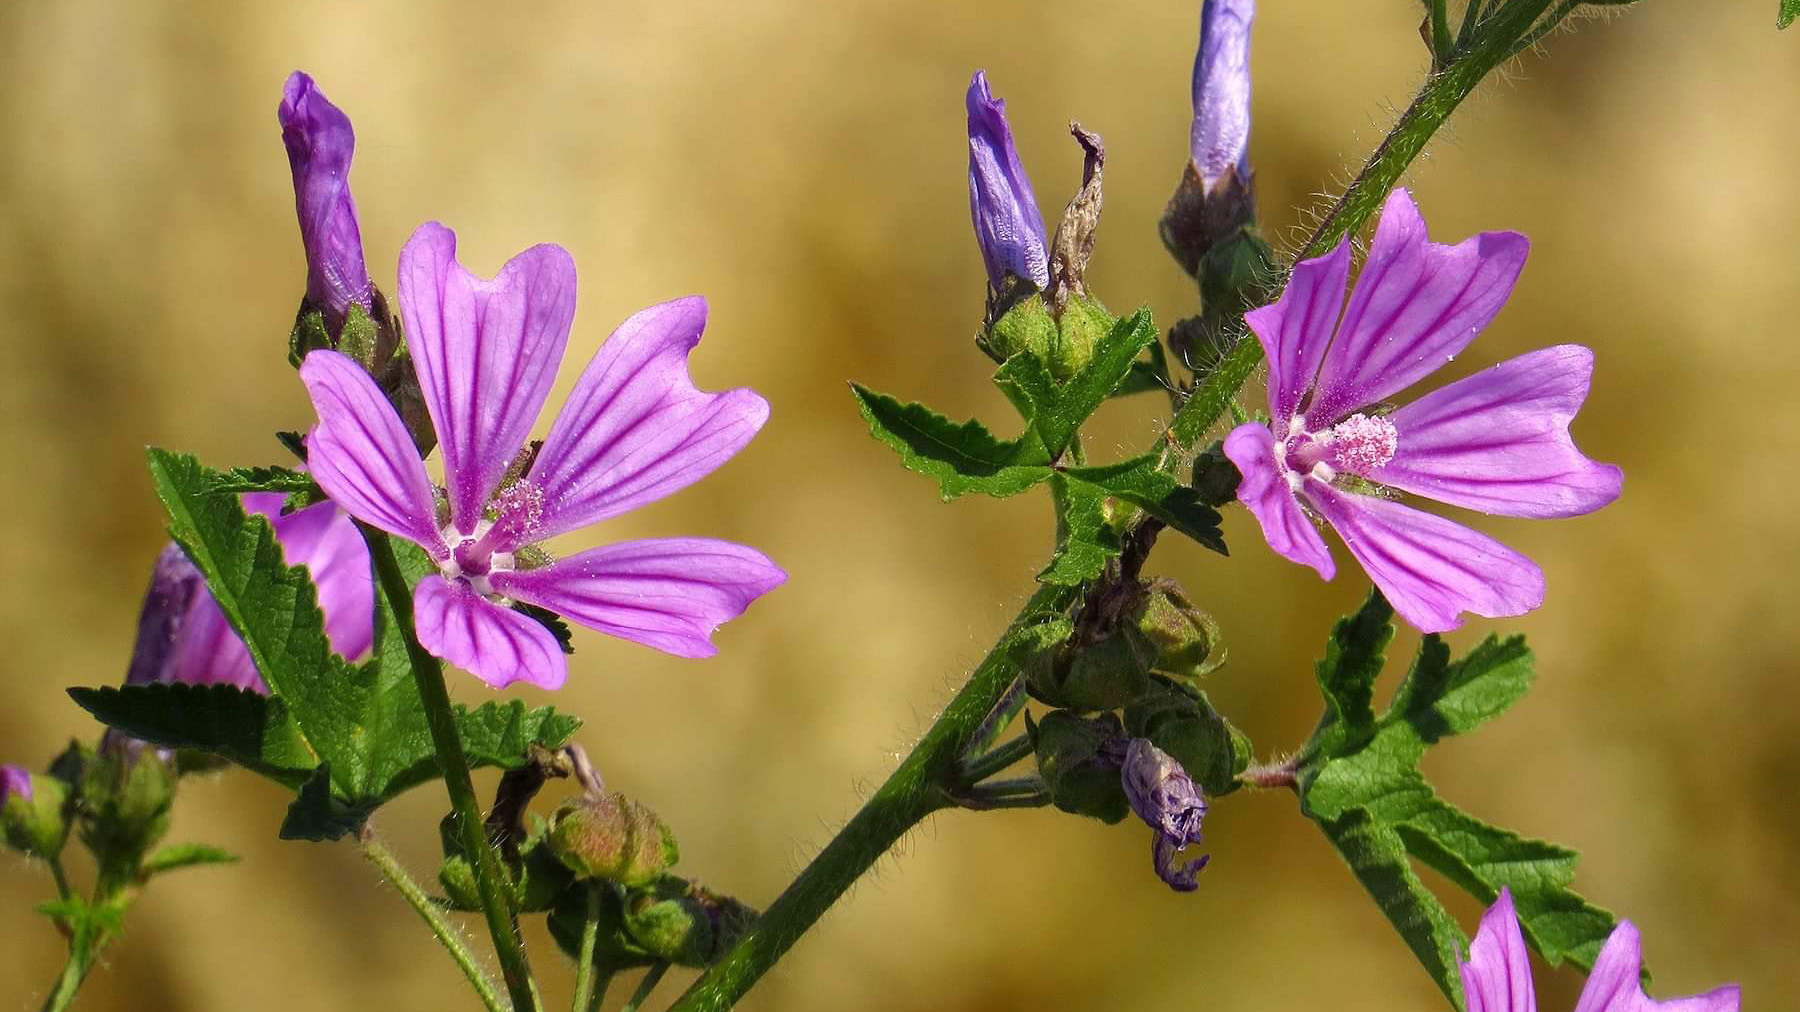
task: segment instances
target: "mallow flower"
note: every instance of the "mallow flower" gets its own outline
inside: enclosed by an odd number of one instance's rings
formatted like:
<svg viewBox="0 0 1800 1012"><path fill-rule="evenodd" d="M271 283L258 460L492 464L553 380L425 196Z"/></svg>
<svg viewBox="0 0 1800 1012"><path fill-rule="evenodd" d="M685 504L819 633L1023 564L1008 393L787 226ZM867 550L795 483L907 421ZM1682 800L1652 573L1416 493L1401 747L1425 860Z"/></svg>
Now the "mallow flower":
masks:
<svg viewBox="0 0 1800 1012"><path fill-rule="evenodd" d="M1468 1012L1537 1012L1528 954L1509 889L1504 889L1483 917L1466 961L1459 964ZM1701 995L1659 1002L1646 997L1640 985L1641 951L1639 932L1629 921L1621 921L1611 934L1595 962L1573 1012L1738 1012L1740 988L1730 984Z"/></svg>
<svg viewBox="0 0 1800 1012"><path fill-rule="evenodd" d="M1490 617L1517 616L1541 605L1545 590L1543 572L1527 557L1474 530L1392 500L1390 489L1489 514L1541 518L1591 513L1618 498L1623 476L1617 467L1592 461L1578 450L1567 428L1588 393L1594 355L1585 346L1561 345L1525 354L1435 390L1397 409L1384 403L1449 362L1496 316L1512 290L1527 256L1528 240L1514 232L1485 232L1453 246L1432 243L1410 194L1398 188L1387 199L1357 285L1344 304L1350 261L1348 237L1326 256L1299 263L1281 299L1244 317L1267 353L1269 426L1249 422L1228 433L1223 450L1243 474L1236 496L1254 514L1271 549L1331 580L1336 565L1309 513L1328 523L1401 616L1425 633L1454 629L1464 611Z"/></svg>
<svg viewBox="0 0 1800 1012"><path fill-rule="evenodd" d="M975 72L966 96L969 149L969 183L972 220L992 291L1005 291L1008 276L1016 276L1043 291L1050 282L1047 232L1032 187L1019 158L1005 113L1005 101L993 97L984 71Z"/></svg>
<svg viewBox="0 0 1800 1012"><path fill-rule="evenodd" d="M140 614L136 640L126 679L128 685L162 683L225 684L260 693L268 691L246 647L207 588L203 577L177 545L170 543L159 553ZM267 517L289 565L306 566L314 582L328 640L335 652L353 661L370 651L373 639L374 598L369 555L360 533L345 513L332 503L319 503L283 516L280 512L285 497L277 492L243 495L244 509Z"/></svg>
<svg viewBox="0 0 1800 1012"><path fill-rule="evenodd" d="M1249 65L1251 26L1255 13L1255 0L1206 0L1202 8L1201 35L1192 78L1193 116L1190 139L1190 157L1207 193L1212 191L1233 170L1240 185L1251 179L1248 155L1251 83Z"/></svg>
<svg viewBox="0 0 1800 1012"><path fill-rule="evenodd" d="M298 218L308 267L307 304L323 313L329 331L336 335L352 304L371 310L371 283L366 270L355 206L347 180L354 147L354 133L348 116L326 99L309 76L297 70L287 80L277 113L292 172Z"/></svg>
<svg viewBox="0 0 1800 1012"><path fill-rule="evenodd" d="M555 638L542 623L509 606L513 601L544 608L603 632L686 658L715 654L709 634L786 578L784 572L756 550L722 541L688 538L624 541L554 560L536 543L597 523L669 495L707 475L747 444L767 418L768 404L748 388L710 394L694 388L686 359L701 337L707 306L699 297L678 299L638 312L619 327L592 358L542 444L526 449L526 438L553 385L575 310L576 274L569 253L555 245L538 245L511 259L493 280L479 279L457 263L455 234L430 222L417 229L400 254L397 291L406 341L443 457L444 486L435 489L401 420L366 372L345 355L323 349L309 353L300 370L319 419L307 438L309 468L322 489L356 519L423 547L440 569L415 588L415 629L424 648L498 688L519 681L556 689L566 678L566 662Z"/></svg>

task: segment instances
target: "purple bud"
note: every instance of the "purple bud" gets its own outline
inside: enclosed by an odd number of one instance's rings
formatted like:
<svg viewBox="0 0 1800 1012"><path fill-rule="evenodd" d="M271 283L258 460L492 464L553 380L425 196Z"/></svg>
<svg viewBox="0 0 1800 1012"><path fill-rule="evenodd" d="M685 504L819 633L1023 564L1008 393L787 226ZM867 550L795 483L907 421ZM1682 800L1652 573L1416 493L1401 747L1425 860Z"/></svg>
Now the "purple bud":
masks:
<svg viewBox="0 0 1800 1012"><path fill-rule="evenodd" d="M1016 276L1043 290L1049 285L1048 243L1045 226L1031 186L1020 161L1005 114L1005 102L992 96L984 71L976 71L967 93L968 130L970 151L969 178L972 220L993 291L1003 290L1008 275Z"/></svg>
<svg viewBox="0 0 1800 1012"><path fill-rule="evenodd" d="M307 302L323 313L328 330L336 335L352 303L371 310L371 285L365 267L355 206L348 183L355 136L349 118L325 98L308 75L296 70L287 80L278 114L292 171L300 229L308 265Z"/></svg>
<svg viewBox="0 0 1800 1012"><path fill-rule="evenodd" d="M1191 159L1208 193L1233 168L1240 182L1249 182L1248 142L1250 129L1250 32L1255 10L1254 0L1205 0L1201 18L1201 37L1193 74L1193 121L1191 131Z"/></svg>
<svg viewBox="0 0 1800 1012"><path fill-rule="evenodd" d="M16 795L26 801L30 801L33 796L30 773L21 767L11 764L0 765L0 805L4 805L12 796Z"/></svg>
<svg viewBox="0 0 1800 1012"><path fill-rule="evenodd" d="M165 547L157 559L141 610L135 646L126 677L126 685L141 685L173 681L171 670L177 654L180 633L197 593L204 593L204 579L177 544L171 543Z"/></svg>
<svg viewBox="0 0 1800 1012"><path fill-rule="evenodd" d="M1207 807L1201 792L1178 762L1144 738L1134 738L1129 742L1121 770L1121 783L1132 810L1155 831L1153 854L1157 874L1173 889L1184 892L1197 889L1197 877L1208 861L1206 855L1181 865L1177 856L1186 847L1201 840L1202 823Z"/></svg>

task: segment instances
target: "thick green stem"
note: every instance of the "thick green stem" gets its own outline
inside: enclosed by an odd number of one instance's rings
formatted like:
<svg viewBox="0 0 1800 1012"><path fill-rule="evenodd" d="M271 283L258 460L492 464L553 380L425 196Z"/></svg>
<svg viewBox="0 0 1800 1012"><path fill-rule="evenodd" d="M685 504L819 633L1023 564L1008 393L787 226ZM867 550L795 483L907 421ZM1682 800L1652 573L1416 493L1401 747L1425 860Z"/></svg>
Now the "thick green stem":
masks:
<svg viewBox="0 0 1800 1012"><path fill-rule="evenodd" d="M1017 677L1019 660L1012 649L1013 633L1032 621L1068 607L1076 596L1072 588L1045 586L1029 600L1007 632L891 776L740 940L671 1007L671 1012L716 1012L731 1007L869 867L923 818L948 804L945 784L965 748Z"/></svg>
<svg viewBox="0 0 1800 1012"><path fill-rule="evenodd" d="M474 989L489 1012L507 1012L507 1006L456 930L418 884L408 874L392 852L369 831L360 842L363 855L402 896L426 924L438 942L448 953Z"/></svg>
<svg viewBox="0 0 1800 1012"><path fill-rule="evenodd" d="M634 993L619 1012L638 1012L667 972L671 964L665 963L657 963L650 968Z"/></svg>
<svg viewBox="0 0 1800 1012"><path fill-rule="evenodd" d="M462 847L471 860L484 913L513 1007L520 1012L541 1012L541 1005L525 954L524 945L506 895L504 873L485 835L483 817L459 734L440 662L420 645L413 627L413 598L386 534L364 527L378 580L403 636L450 799Z"/></svg>
<svg viewBox="0 0 1800 1012"><path fill-rule="evenodd" d="M1488 73L1511 56L1517 43L1526 36L1553 0L1517 0L1490 14L1475 34L1475 40L1442 69L1434 73L1296 257L1296 261L1325 254L1334 242L1361 227L1377 210L1407 168L1439 128ZM1170 427L1175 440L1183 447L1192 448L1217 421L1264 357L1260 341L1240 339L1181 407Z"/></svg>
<svg viewBox="0 0 1800 1012"><path fill-rule="evenodd" d="M63 1012L70 1007L97 955L97 946L91 946L85 941L79 944L72 940L68 958L55 986L41 1007L43 1012Z"/></svg>

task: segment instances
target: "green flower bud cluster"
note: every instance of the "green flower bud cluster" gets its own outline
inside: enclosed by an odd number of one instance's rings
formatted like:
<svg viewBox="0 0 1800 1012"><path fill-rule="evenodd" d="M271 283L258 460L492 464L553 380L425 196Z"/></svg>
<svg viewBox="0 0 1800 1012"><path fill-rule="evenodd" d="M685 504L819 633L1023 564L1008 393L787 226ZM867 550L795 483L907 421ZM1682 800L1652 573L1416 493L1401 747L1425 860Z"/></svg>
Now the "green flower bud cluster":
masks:
<svg viewBox="0 0 1800 1012"><path fill-rule="evenodd" d="M1067 382L1089 363L1098 344L1110 331L1117 321L1096 298L1079 295L1068 298L1060 313L1045 299L1034 292L1016 300L977 339L978 346L997 362L1003 362L1017 354L1030 354L1042 361L1052 378L1059 383Z"/></svg>

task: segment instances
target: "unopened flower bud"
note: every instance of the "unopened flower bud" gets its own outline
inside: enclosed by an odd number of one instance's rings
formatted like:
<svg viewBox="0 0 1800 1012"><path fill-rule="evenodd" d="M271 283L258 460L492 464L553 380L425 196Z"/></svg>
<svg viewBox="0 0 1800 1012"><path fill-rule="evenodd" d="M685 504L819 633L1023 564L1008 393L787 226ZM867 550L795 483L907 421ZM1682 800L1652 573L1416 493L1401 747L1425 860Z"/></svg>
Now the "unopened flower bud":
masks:
<svg viewBox="0 0 1800 1012"><path fill-rule="evenodd" d="M1140 697L1150 686L1150 674L1157 657L1157 646L1134 625L1123 624L1091 643L1081 645L1073 641L1042 650L1025 664L1027 690L1045 704L1083 713L1120 708Z"/></svg>
<svg viewBox="0 0 1800 1012"><path fill-rule="evenodd" d="M296 70L287 80L278 113L292 172L298 217L308 268L306 306L323 314L326 329L335 336L343 326L352 304L367 312L373 308L371 284L366 270L355 205L348 182L355 136L348 116L326 99L309 76Z"/></svg>
<svg viewBox="0 0 1800 1012"><path fill-rule="evenodd" d="M1188 273L1204 281L1201 259L1214 247L1254 224L1254 199L1248 155L1251 86L1249 64L1251 23L1254 17L1254 0L1206 0L1202 10L1201 37L1193 73L1193 118L1190 131L1190 160L1160 225L1165 245Z"/></svg>
<svg viewBox="0 0 1800 1012"><path fill-rule="evenodd" d="M1108 713L1089 719L1061 709L1049 713L1034 728L1035 754L1039 772L1049 790L1053 804L1062 810L1095 818L1112 825L1122 820L1131 812L1118 775L1124 757L1121 744L1124 740L1123 728L1115 715Z"/></svg>
<svg viewBox="0 0 1800 1012"><path fill-rule="evenodd" d="M632 941L657 958L680 966L705 967L718 957L756 919L756 911L730 897L718 894L678 876L663 875L639 892L628 895L624 902L624 929Z"/></svg>
<svg viewBox="0 0 1800 1012"><path fill-rule="evenodd" d="M1137 615L1137 627L1157 649L1152 671L1171 678L1187 680L1197 679L1218 668L1224 661L1225 653L1220 643L1219 627L1213 618L1193 605L1173 580L1158 580L1153 582L1149 593Z"/></svg>
<svg viewBox="0 0 1800 1012"><path fill-rule="evenodd" d="M1147 739L1174 758L1208 793L1216 797L1237 789L1236 777L1250 763L1251 749L1248 740L1210 705L1204 694L1166 682L1159 682L1157 687L1124 709L1124 723L1127 734Z"/></svg>
<svg viewBox="0 0 1800 1012"><path fill-rule="evenodd" d="M1124 792L1134 813L1155 831L1153 853L1157 874L1176 891L1191 891L1197 887L1197 876L1209 860L1206 856L1184 863L1179 861L1180 851L1201 840L1201 825L1207 809L1203 796L1181 765L1146 739L1134 737L1129 743L1120 776Z"/></svg>
<svg viewBox="0 0 1800 1012"><path fill-rule="evenodd" d="M552 816L546 843L562 862L580 878L597 878L629 886L646 883L677 862L679 853L675 836L650 808L615 791L597 798L577 797L565 802Z"/></svg>
<svg viewBox="0 0 1800 1012"><path fill-rule="evenodd" d="M1006 117L1004 100L993 98L984 71L976 71L966 95L969 148L969 180L972 220L987 272L991 292L999 293L1008 289L1008 276L1016 277L1041 290L1049 285L1048 245L1045 226L1029 180L1020 161Z"/></svg>
<svg viewBox="0 0 1800 1012"><path fill-rule="evenodd" d="M103 877L132 873L143 856L166 833L176 787L175 758L168 752L118 734L105 738L101 751L84 767L81 791L86 817L82 824L82 838L99 860Z"/></svg>
<svg viewBox="0 0 1800 1012"><path fill-rule="evenodd" d="M0 767L0 827L9 846L32 857L48 859L60 853L68 833L67 804L67 788L62 782L52 777L32 774L21 767L9 764Z"/></svg>

